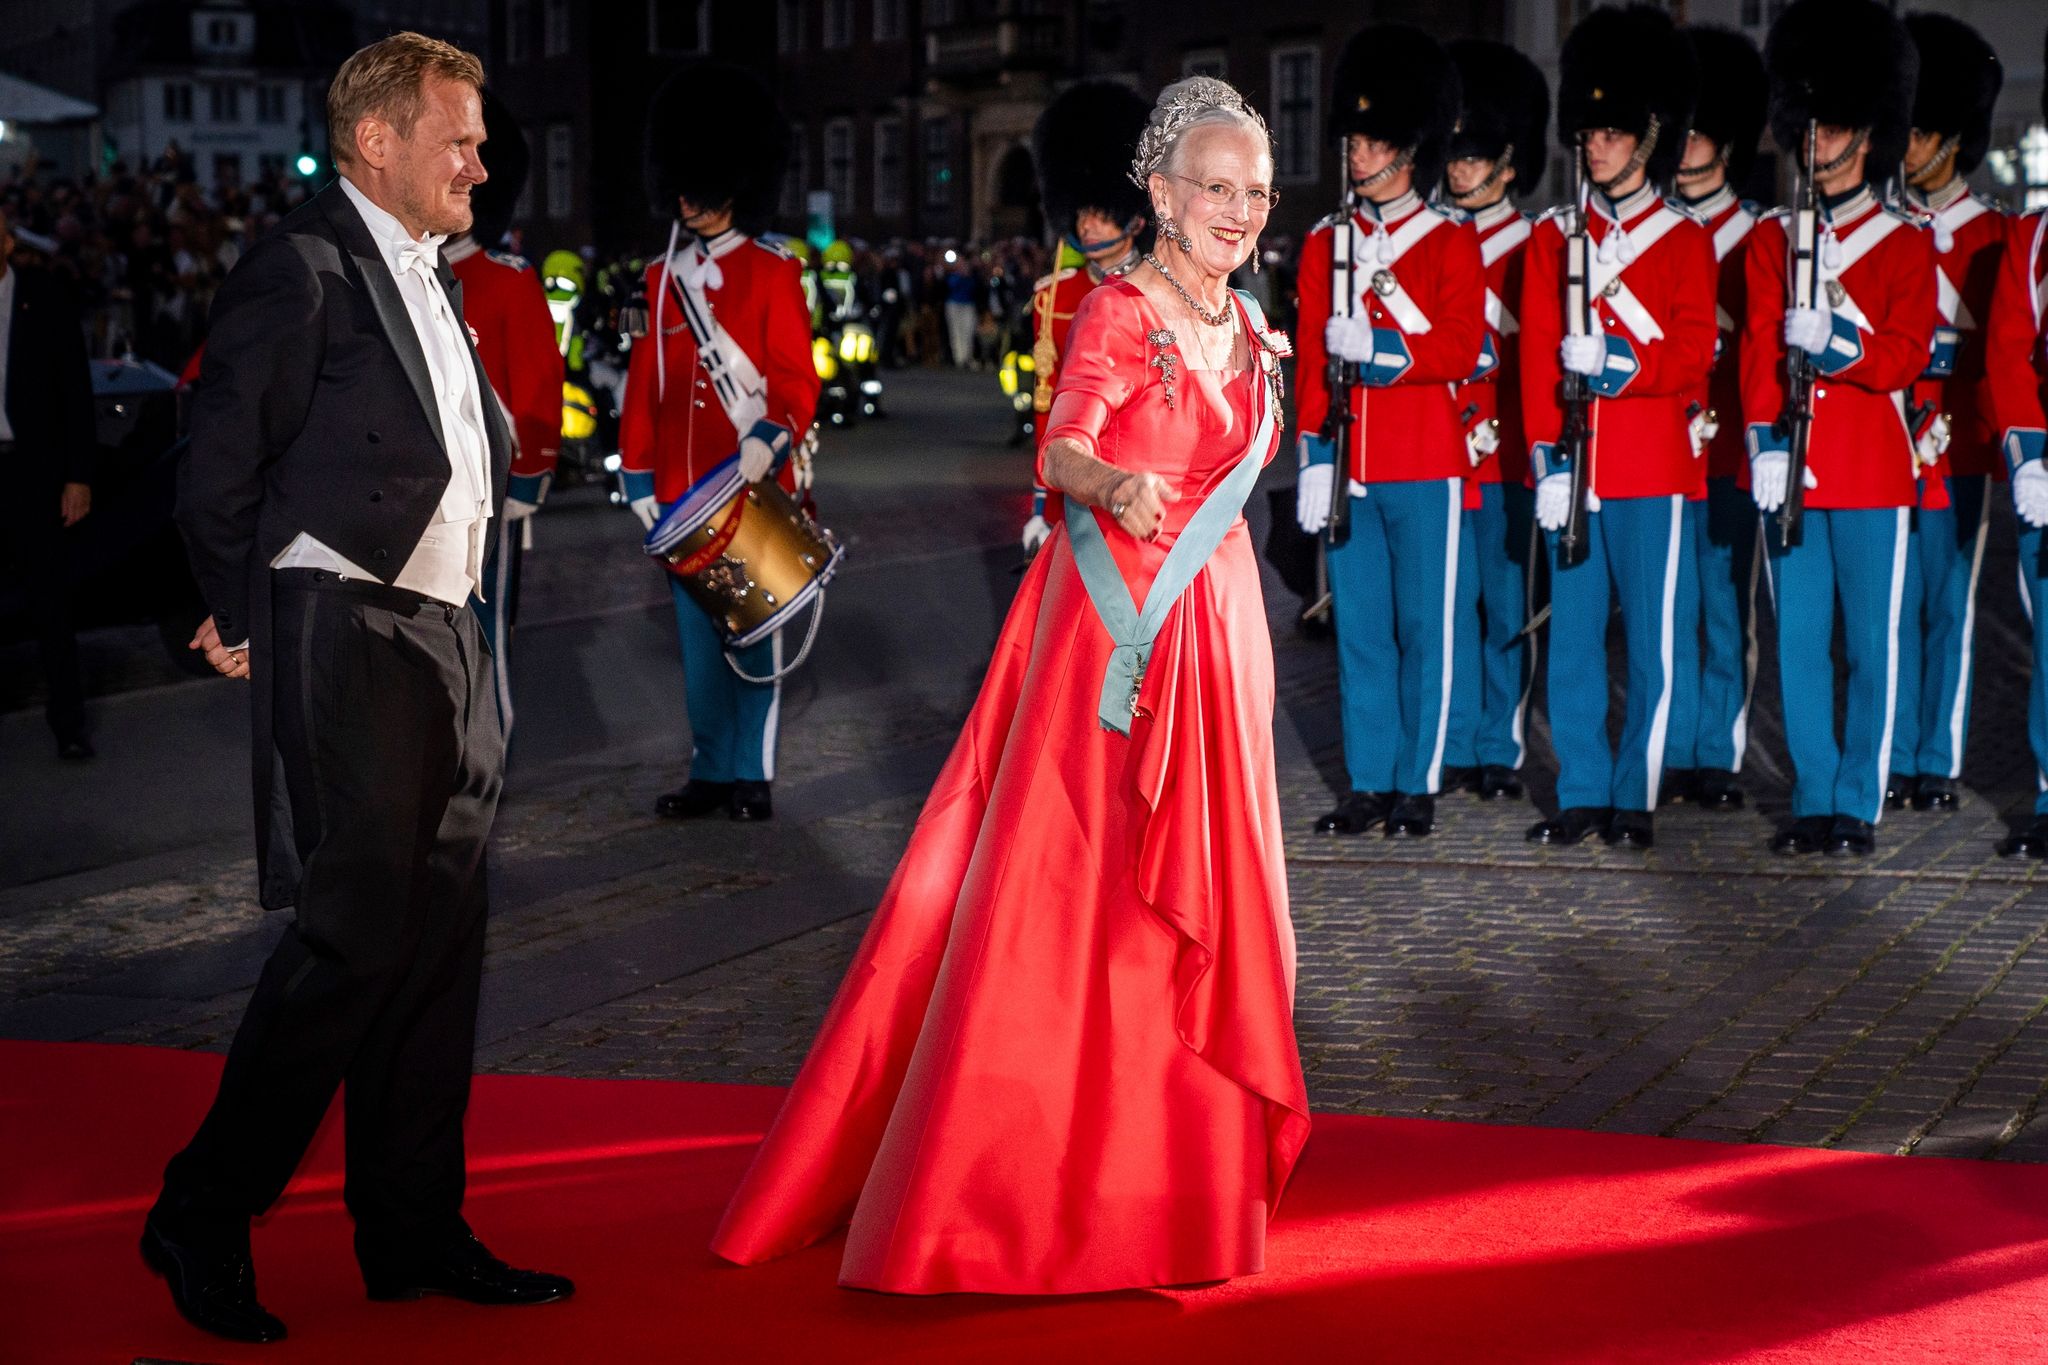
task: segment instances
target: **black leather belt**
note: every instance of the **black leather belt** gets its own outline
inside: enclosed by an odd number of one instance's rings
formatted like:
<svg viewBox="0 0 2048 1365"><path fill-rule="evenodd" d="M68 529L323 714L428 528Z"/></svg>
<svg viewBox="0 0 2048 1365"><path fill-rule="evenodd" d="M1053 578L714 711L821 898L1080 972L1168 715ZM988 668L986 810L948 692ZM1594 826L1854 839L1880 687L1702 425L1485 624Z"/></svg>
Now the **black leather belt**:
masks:
<svg viewBox="0 0 2048 1365"><path fill-rule="evenodd" d="M274 570L274 579L278 586L304 591L330 592L356 598L402 615L414 616L426 613L438 613L452 621L460 607L409 590L364 579L345 576L330 570L298 567Z"/></svg>

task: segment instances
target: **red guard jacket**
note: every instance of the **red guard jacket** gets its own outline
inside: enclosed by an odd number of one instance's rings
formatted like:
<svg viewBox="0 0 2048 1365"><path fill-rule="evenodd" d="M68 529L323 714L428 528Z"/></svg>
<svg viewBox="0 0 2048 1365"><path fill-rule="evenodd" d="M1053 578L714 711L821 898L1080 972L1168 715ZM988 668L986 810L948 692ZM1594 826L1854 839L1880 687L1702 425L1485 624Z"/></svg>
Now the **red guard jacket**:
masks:
<svg viewBox="0 0 2048 1365"><path fill-rule="evenodd" d="M2005 221L2005 244L1999 260L1985 331L1985 415L2002 440L2011 431L2048 431L2048 325L2044 323L2044 294L2048 294L2048 209L2011 217Z"/></svg>
<svg viewBox="0 0 2048 1365"><path fill-rule="evenodd" d="M645 285L649 306L649 335L632 347L621 417L621 461L629 498L650 491L663 505L677 500L717 464L734 453L741 440L711 384L676 294L681 281L664 278L664 263L656 260L648 268ZM820 387L811 352L811 326L798 261L780 249L735 232L717 242L709 253L721 279L707 286L704 294L719 325L753 363L765 383L766 420L787 431L793 444L802 442L813 420ZM785 463L780 477L785 487L794 490L793 462ZM689 243L675 252L678 260L703 248ZM655 302L668 289L658 313Z"/></svg>
<svg viewBox="0 0 2048 1365"><path fill-rule="evenodd" d="M1941 470L1958 474L2006 476L2004 462L1997 452L1997 435L1983 409L1986 362L1985 331L2006 236L2004 217L1987 201L1965 191L1941 208L1926 213L1909 204L1908 211L1930 231L1936 272L1938 328L1954 327L1958 338L1951 374L1923 374L1914 387L1914 403L1951 416L1951 438Z"/></svg>
<svg viewBox="0 0 2048 1365"><path fill-rule="evenodd" d="M1353 479L1371 484L1472 476L1456 387L1474 374L1482 353L1486 275L1474 226L1460 215L1424 205L1418 197L1391 208L1384 227L1395 234L1417 214L1431 214L1440 221L1389 265L1374 259L1374 220L1362 212L1353 215L1361 236L1355 261L1356 312L1370 318L1373 327L1398 330L1413 361L1390 386L1354 388L1352 448L1345 459ZM1330 403L1324 330L1331 313L1332 240L1339 224L1333 216L1314 228L1304 243L1298 274L1297 430L1313 434L1322 428ZM1428 320L1428 329L1410 331L1393 315L1372 281L1382 268L1392 274Z"/></svg>
<svg viewBox="0 0 2048 1365"><path fill-rule="evenodd" d="M1067 337L1082 301L1100 283L1086 267L1066 267L1035 282L1032 305L1033 330L1034 402L1037 459L1041 461L1050 428L1049 411L1056 387L1060 362L1066 351ZM1064 498L1049 498L1045 487L1033 480L1033 510L1055 525L1064 517Z"/></svg>
<svg viewBox="0 0 2048 1365"><path fill-rule="evenodd" d="M1808 465L1818 484L1805 493L1805 505L1825 510L1909 506L1917 502L1918 466L1905 416L1905 395L1927 366L1937 316L1931 235L1886 208L1865 190L1834 211L1832 233L1843 244L1883 214L1894 220L1895 227L1864 254L1842 265L1839 285L1868 325L1857 328L1863 354L1837 374L1816 376ZM1781 416L1784 399L1785 349L1782 330L1787 303L1787 213L1780 209L1765 218L1751 235L1744 256L1749 303L1740 353L1744 424L1770 424ZM1843 304L1834 304L1836 317L1844 317Z"/></svg>
<svg viewBox="0 0 2048 1365"><path fill-rule="evenodd" d="M1716 271L1711 236L1699 222L1675 209L1680 220L1652 238L1665 203L1656 193L1644 189L1620 205L1621 223L1635 250L1616 276L1662 333L1644 340L1618 312L1615 294L1595 297L1592 309L1602 334L1627 341L1639 369L1617 396L1592 398L1589 405L1590 488L1601 498L1705 494L1706 461L1693 453L1688 408L1705 388L1714 356ZM1523 419L1530 447L1554 447L1562 427L1563 373L1559 353L1564 327L1566 236L1562 212L1554 211L1539 221L1525 255L1521 343ZM1617 230L1616 220L1598 208L1588 211L1589 234L1596 248ZM1623 259L1618 239L1613 250Z"/></svg>
<svg viewBox="0 0 2048 1365"><path fill-rule="evenodd" d="M1497 422L1498 448L1477 464L1472 476L1480 483L1527 483L1529 469L1527 443L1521 418L1519 349L1518 342L1524 251L1532 233L1533 221L1504 200L1474 215L1486 281L1484 304L1487 337L1495 363L1459 387L1459 409L1476 408L1466 426L1468 430L1490 420Z"/></svg>
<svg viewBox="0 0 2048 1365"><path fill-rule="evenodd" d="M1734 477L1746 486L1748 473L1747 453L1743 435L1739 353L1740 337L1746 312L1746 284L1743 246L1761 216L1757 205L1739 200L1731 189L1725 188L1687 208L1701 219L1713 242L1717 263L1716 320L1717 334L1715 359L1705 388L1698 398L1714 416L1719 429L1707 446L1707 473L1710 478Z"/></svg>
<svg viewBox="0 0 2048 1365"><path fill-rule="evenodd" d="M564 368L542 282L530 265L517 255L478 249L468 240L445 253L452 271L463 287L464 318L475 334L479 358L517 439L511 471L510 496L537 502L544 478L556 470L560 441Z"/></svg>

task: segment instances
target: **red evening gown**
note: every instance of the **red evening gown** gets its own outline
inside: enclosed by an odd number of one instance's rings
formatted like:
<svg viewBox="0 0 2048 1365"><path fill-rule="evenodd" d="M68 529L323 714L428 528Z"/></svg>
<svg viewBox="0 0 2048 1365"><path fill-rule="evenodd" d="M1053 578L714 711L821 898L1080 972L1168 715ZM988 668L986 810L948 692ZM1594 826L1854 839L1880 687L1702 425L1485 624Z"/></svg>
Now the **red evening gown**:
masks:
<svg viewBox="0 0 2048 1365"><path fill-rule="evenodd" d="M1096 712L1111 641L1088 599L1063 526L1039 552L1006 619L982 689L801 1072L712 1241L715 1253L744 1265L780 1256L848 1227L840 1284L890 1292L1055 1294L1210 1281L1262 1270L1266 1226L1310 1128L1292 1021L1294 963L1274 769L1272 652L1252 543L1242 517L1166 619L1146 671L1130 738L1104 730ZM1139 603L1180 527L1244 452L1256 425L1254 375L1178 370L1169 406L1157 315L1139 289L1119 280L1090 292L1074 319L1049 436L1074 438L1114 465L1160 473L1181 492L1157 541L1141 543L1096 512L1114 558Z"/></svg>

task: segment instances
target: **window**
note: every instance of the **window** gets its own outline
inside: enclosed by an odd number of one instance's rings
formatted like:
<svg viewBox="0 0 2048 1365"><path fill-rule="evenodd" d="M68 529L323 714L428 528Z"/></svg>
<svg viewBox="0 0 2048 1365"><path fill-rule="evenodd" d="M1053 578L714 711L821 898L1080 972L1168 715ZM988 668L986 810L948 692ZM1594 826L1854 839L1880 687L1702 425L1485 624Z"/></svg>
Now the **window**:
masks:
<svg viewBox="0 0 2048 1365"><path fill-rule="evenodd" d="M1297 46L1275 49L1272 56L1273 119L1275 182L1315 181L1318 177L1317 153L1321 143L1318 105L1320 52L1315 46Z"/></svg>
<svg viewBox="0 0 2048 1365"><path fill-rule="evenodd" d="M952 206L951 128L948 118L940 116L924 119L921 137L924 185L923 203L927 209L944 209Z"/></svg>
<svg viewBox="0 0 2048 1365"><path fill-rule="evenodd" d="M904 156L903 121L894 116L875 119L874 123L873 210L879 216L897 215L903 212Z"/></svg>
<svg viewBox="0 0 2048 1365"><path fill-rule="evenodd" d="M1181 73L1183 77L1204 76L1227 80L1228 65L1226 52L1219 48L1206 48L1187 51L1183 58Z"/></svg>
<svg viewBox="0 0 2048 1365"><path fill-rule="evenodd" d="M823 147L825 187L833 198L835 213L852 213L855 207L854 178L854 133L852 119L836 118L825 123L823 130Z"/></svg>
<svg viewBox="0 0 2048 1365"><path fill-rule="evenodd" d="M853 33L853 0L823 0L823 29L822 46L828 49L843 48L851 45Z"/></svg>
<svg viewBox="0 0 2048 1365"><path fill-rule="evenodd" d="M907 27L907 0L873 0L872 39L878 43L899 41L904 38Z"/></svg>
<svg viewBox="0 0 2048 1365"><path fill-rule="evenodd" d="M573 200L573 133L570 125L562 122L548 125L545 143L547 215L552 220L565 220L571 216Z"/></svg>
<svg viewBox="0 0 2048 1365"><path fill-rule="evenodd" d="M567 0L544 0L543 11L542 56L548 58L566 56L571 51L571 13Z"/></svg>
<svg viewBox="0 0 2048 1365"><path fill-rule="evenodd" d="M267 84L257 87L257 121L266 124L278 124L286 121L287 90L283 85Z"/></svg>
<svg viewBox="0 0 2048 1365"><path fill-rule="evenodd" d="M709 0L649 0L649 45L651 51L661 54L688 54L706 51L709 26Z"/></svg>
<svg viewBox="0 0 2048 1365"><path fill-rule="evenodd" d="M530 40L533 23L533 8L531 0L507 0L504 41L505 62L509 65L522 64L531 58Z"/></svg>
<svg viewBox="0 0 2048 1365"><path fill-rule="evenodd" d="M926 27L940 27L954 23L956 19L956 8L954 0L925 0L923 8L923 19Z"/></svg>
<svg viewBox="0 0 2048 1365"><path fill-rule="evenodd" d="M794 53L802 50L802 27L803 11L801 0L778 0L777 15L777 35L778 53Z"/></svg>
<svg viewBox="0 0 2048 1365"><path fill-rule="evenodd" d="M190 84L178 82L166 82L163 88L163 117L170 122L191 122L193 115L193 90Z"/></svg>
<svg viewBox="0 0 2048 1365"><path fill-rule="evenodd" d="M216 123L235 123L240 121L240 87L225 83L214 83L209 88L209 104L211 120Z"/></svg>
<svg viewBox="0 0 2048 1365"><path fill-rule="evenodd" d="M806 192L809 186L809 146L806 130L803 124L794 121L791 126L792 154L781 197L780 213L785 221L800 222L804 215Z"/></svg>

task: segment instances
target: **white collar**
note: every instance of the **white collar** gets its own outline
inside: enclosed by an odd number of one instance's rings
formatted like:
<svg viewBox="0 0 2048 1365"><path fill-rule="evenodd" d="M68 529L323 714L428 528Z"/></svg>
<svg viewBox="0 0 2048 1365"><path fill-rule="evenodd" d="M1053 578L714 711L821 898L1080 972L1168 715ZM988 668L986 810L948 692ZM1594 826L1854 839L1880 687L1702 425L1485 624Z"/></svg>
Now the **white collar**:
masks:
<svg viewBox="0 0 2048 1365"><path fill-rule="evenodd" d="M339 178L344 193L355 207L394 274L400 273L400 250L410 247L420 250L430 267L438 263L440 246L446 239L445 234L430 234L416 240L393 215L369 199L347 176Z"/></svg>
<svg viewBox="0 0 2048 1365"><path fill-rule="evenodd" d="M1919 212L1929 215L1937 215L1970 196L1969 185L1963 176L1956 175L1942 186L1933 191L1925 193L1909 188L1907 192L1908 202Z"/></svg>
<svg viewBox="0 0 2048 1365"><path fill-rule="evenodd" d="M1853 222L1876 205L1876 197L1870 186L1866 183L1859 186L1849 197L1833 207L1829 207L1823 202L1821 206L1821 218L1831 226L1836 227Z"/></svg>
<svg viewBox="0 0 2048 1365"><path fill-rule="evenodd" d="M1380 203L1361 197L1359 201L1360 209L1369 222L1373 220L1390 227L1421 206L1422 202L1418 193L1411 188L1390 200Z"/></svg>
<svg viewBox="0 0 2048 1365"><path fill-rule="evenodd" d="M1618 226L1625 224L1660 201L1660 197L1654 185L1647 181L1635 191L1617 202L1596 188L1589 195L1592 208Z"/></svg>
<svg viewBox="0 0 2048 1365"><path fill-rule="evenodd" d="M1737 201L1737 197L1732 186L1724 182L1721 186L1699 199L1684 201L1687 208L1698 217L1711 220Z"/></svg>
<svg viewBox="0 0 2048 1365"><path fill-rule="evenodd" d="M707 243L703 238L692 238L678 246L681 251L700 251L710 259L719 259L729 254L751 238L734 228L730 228Z"/></svg>
<svg viewBox="0 0 2048 1365"><path fill-rule="evenodd" d="M1519 212L1509 196L1503 194L1501 198L1473 212L1472 216L1475 226L1481 231L1487 231L1512 218L1519 216Z"/></svg>

